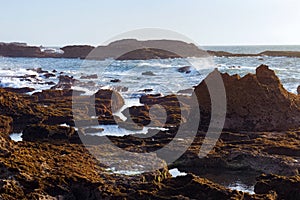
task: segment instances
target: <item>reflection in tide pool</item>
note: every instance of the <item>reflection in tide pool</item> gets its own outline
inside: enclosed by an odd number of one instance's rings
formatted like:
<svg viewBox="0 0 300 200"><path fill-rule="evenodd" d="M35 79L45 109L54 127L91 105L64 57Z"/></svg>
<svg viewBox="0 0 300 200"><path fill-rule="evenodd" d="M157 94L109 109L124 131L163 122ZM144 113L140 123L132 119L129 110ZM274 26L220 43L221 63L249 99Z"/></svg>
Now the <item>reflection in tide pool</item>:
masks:
<svg viewBox="0 0 300 200"><path fill-rule="evenodd" d="M255 194L254 189L254 185L250 186L242 183L243 182L238 181L234 183L233 183L228 186L229 189L241 191L250 193L251 194Z"/></svg>
<svg viewBox="0 0 300 200"><path fill-rule="evenodd" d="M184 172L181 172L176 168L172 169L170 169L169 172L172 176L174 178L178 176L185 176L188 174Z"/></svg>
<svg viewBox="0 0 300 200"><path fill-rule="evenodd" d="M10 137L13 141L18 142L23 140L21 136L22 136L22 133L12 133L10 136Z"/></svg>

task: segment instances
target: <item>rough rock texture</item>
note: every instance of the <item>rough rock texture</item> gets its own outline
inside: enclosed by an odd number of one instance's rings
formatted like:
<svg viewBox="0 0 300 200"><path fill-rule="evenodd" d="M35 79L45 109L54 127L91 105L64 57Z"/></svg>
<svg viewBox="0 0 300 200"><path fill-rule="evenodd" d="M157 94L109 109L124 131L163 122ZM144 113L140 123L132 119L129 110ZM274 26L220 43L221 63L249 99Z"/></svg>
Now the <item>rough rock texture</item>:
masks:
<svg viewBox="0 0 300 200"><path fill-rule="evenodd" d="M126 158L121 161L118 153L111 148L103 137L87 135L86 149L79 141L78 135L96 131L87 127L79 127L79 134L72 128L62 124L74 125L73 115L76 110L72 109L72 100L78 100L77 122L88 122L92 113L99 124L116 124L117 118L112 114L125 104L121 95L111 90L100 90L93 96L81 96L79 91L67 90L47 90L31 95L19 94L0 89L0 127L6 135L0 133L0 199L109 199L299 199L299 177L300 137L299 124L293 124L294 130L287 131L293 122L298 122L299 95L288 93L283 87L273 71L262 65L257 70L256 75L250 74L242 78L225 74L221 74L228 92L229 127L227 122L227 128L235 132L223 131L214 147L203 159L198 156L205 137L212 143L211 135L200 129L195 137L190 136L189 123L184 123L192 113L191 108L190 97L179 96L143 95L139 101L145 105L131 107L124 111L133 120L123 122L142 126L152 123L159 125L165 125L168 129L164 131L153 129L149 129L147 134L137 134L120 137L114 136L108 137L114 145L128 152L134 152L138 162L133 164L138 166L146 161L141 153L152 153L148 164L152 165L156 158L165 168L134 176L113 174L105 163L121 169L130 169L129 164L133 160ZM232 171L272 174L277 175L264 175L257 179L255 190L258 194L253 195L229 189L200 177L207 172L223 174L227 170ZM155 152L176 139L178 143L169 147L170 152L180 152L189 139L193 142L180 158L169 165L189 174L184 177L171 178L161 154ZM203 82L195 89L203 114L209 114L209 99ZM24 141L14 143L7 136L11 127L23 130ZM183 129L180 138L175 138L180 125ZM260 130L286 130L282 131L262 132ZM242 120L255 120L255 127L251 123ZM161 120L165 114L161 111L165 111L167 122ZM157 110L152 108L156 105L162 106ZM285 120L283 125L279 120Z"/></svg>
<svg viewBox="0 0 300 200"><path fill-rule="evenodd" d="M278 194L278 199L289 199L291 200L296 199L300 199L300 176L286 177L275 175L262 175L256 180L258 180L257 184L255 186L255 192L259 194L266 194L270 192L270 191L274 191Z"/></svg>
<svg viewBox="0 0 300 200"><path fill-rule="evenodd" d="M164 97L153 95L143 95L140 99L140 103L145 104L142 106L133 106L124 110L123 113L128 118L125 122L120 124L123 128L132 129L139 129L145 126L169 127L178 126L182 123L186 122L190 110L190 106L185 103L180 101L176 95L169 95Z"/></svg>
<svg viewBox="0 0 300 200"><path fill-rule="evenodd" d="M13 119L10 117L5 116L1 115L0 116L0 134L7 135L11 133L12 131L12 123Z"/></svg>
<svg viewBox="0 0 300 200"><path fill-rule="evenodd" d="M7 88L2 88L9 92L22 93L20 94L25 93L31 92L35 90L34 88L25 87L21 88L17 88L5 87Z"/></svg>
<svg viewBox="0 0 300 200"><path fill-rule="evenodd" d="M171 178L166 168L133 176L112 174L101 164L101 160L97 160L81 145L67 144L21 142L15 143L0 135L0 168L1 172L0 179L0 199L6 199L95 199L191 199L276 199L276 193L263 194L259 195L252 195L245 193L231 190L207 180L190 174L184 177ZM106 146L94 146L100 151ZM105 159L111 155L103 155L102 159Z"/></svg>
<svg viewBox="0 0 300 200"><path fill-rule="evenodd" d="M252 131L265 131L286 130L300 127L300 97L291 93L284 89L280 81L273 71L269 69L267 65L261 65L256 70L256 74L248 74L241 78L237 75L231 76L226 73L221 75L225 86L227 102L227 114L224 128L228 130L234 130L239 131L243 130ZM210 119L211 102L209 93L205 81L203 81L194 89L198 99L203 120L202 123L206 123L205 120ZM211 76L219 71L214 71L210 76Z"/></svg>
<svg viewBox="0 0 300 200"><path fill-rule="evenodd" d="M78 138L78 136L74 128L72 127L54 125L50 126L51 125L38 124L34 124L36 125L29 125L23 130L22 139L26 141L50 141L54 140L61 141L65 141L74 140Z"/></svg>
<svg viewBox="0 0 300 200"><path fill-rule="evenodd" d="M8 92L5 90L0 88L0 115L5 115L10 117L13 118L13 123L14 129L18 129L19 126L24 128L24 124L31 124L36 123L42 120L43 116L42 111L41 111L39 106L35 104L29 99L24 98L22 95L15 94L17 93Z"/></svg>

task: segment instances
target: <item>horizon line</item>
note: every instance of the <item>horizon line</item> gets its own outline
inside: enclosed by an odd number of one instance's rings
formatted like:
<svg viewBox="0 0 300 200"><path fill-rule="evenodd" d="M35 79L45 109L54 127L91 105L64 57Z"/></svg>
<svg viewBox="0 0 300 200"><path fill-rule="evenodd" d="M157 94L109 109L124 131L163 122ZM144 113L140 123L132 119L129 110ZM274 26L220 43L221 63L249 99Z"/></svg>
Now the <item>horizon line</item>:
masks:
<svg viewBox="0 0 300 200"><path fill-rule="evenodd" d="M77 45L87 45L96 47L99 46L107 46L103 44L99 44L81 43L70 43L55 45L50 45L36 44L30 43L23 41L0 41L0 43L26 43L27 46L36 46L41 47L39 46L48 47L61 47ZM196 46L200 47L207 46L212 46L210 47L217 46L239 46L300 46L300 44L277 44L255 44L252 43L248 44L243 43L241 44L231 44L233 43L225 44L198 44L197 42ZM156 40L171 40L173 39L153 39ZM139 41L149 41L147 40L142 40L136 39ZM175 41L181 41L179 40L173 40ZM115 40L118 41L120 40ZM122 38L121 40L123 40Z"/></svg>

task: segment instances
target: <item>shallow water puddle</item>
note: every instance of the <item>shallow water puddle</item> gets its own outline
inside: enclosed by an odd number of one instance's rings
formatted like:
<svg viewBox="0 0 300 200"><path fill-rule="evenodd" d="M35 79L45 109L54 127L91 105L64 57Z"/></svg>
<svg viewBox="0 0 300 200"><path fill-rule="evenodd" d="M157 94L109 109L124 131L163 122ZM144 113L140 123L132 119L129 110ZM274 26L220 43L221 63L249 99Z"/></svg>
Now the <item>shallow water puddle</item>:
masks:
<svg viewBox="0 0 300 200"><path fill-rule="evenodd" d="M188 174L184 172L181 172L176 168L172 169L170 169L169 172L172 176L174 178L178 176L185 176Z"/></svg>
<svg viewBox="0 0 300 200"><path fill-rule="evenodd" d="M23 140L21 136L22 136L22 133L13 133L9 135L11 136L10 137L13 141L18 142Z"/></svg>

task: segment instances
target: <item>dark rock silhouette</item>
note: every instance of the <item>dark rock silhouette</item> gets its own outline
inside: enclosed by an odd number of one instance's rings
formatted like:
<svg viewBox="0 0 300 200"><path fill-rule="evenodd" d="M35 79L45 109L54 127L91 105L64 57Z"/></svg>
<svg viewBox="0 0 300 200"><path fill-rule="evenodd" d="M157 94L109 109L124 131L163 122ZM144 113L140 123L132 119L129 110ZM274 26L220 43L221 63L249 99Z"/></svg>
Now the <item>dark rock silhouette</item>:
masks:
<svg viewBox="0 0 300 200"><path fill-rule="evenodd" d="M94 47L87 45L75 45L73 46L66 46L60 49L64 51L64 53L62 55L63 58L76 58L85 59L88 54L94 49Z"/></svg>

